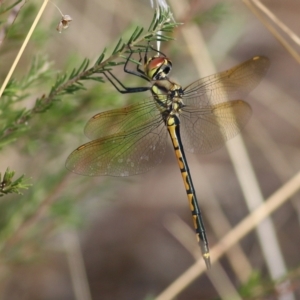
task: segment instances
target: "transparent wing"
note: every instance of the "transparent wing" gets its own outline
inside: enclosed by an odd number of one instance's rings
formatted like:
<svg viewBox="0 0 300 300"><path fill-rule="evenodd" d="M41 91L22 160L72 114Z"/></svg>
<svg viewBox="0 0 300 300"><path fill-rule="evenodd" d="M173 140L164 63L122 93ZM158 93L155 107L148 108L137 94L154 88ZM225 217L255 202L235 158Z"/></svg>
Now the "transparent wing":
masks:
<svg viewBox="0 0 300 300"><path fill-rule="evenodd" d="M119 111L128 111L119 120L119 122L114 123L111 116L116 114L117 110L111 111L107 119L112 120L110 123L115 128L105 127L107 133L118 132L104 137L105 132L96 129L92 132L91 137L98 136L101 132L101 137L95 140L81 146L71 153L66 162L66 168L75 173L90 176L108 175L113 176L126 176L133 175L145 172L157 164L160 163L165 152L167 131L163 122L159 110L153 111L152 106L143 102L126 108L128 109ZM91 129L96 123L102 125L102 120L87 126L89 134ZM129 120L138 122L135 125L132 123L127 124L128 119ZM135 114L138 110L140 116L135 119ZM142 122L141 118L143 114L146 116ZM144 107L144 111L140 108Z"/></svg>
<svg viewBox="0 0 300 300"><path fill-rule="evenodd" d="M136 104L131 105L120 109L116 109L104 112L97 114L90 119L86 125L84 131L86 136L91 139L96 139L123 132L128 132L132 129L143 125L150 121L158 115L157 109L154 101L153 97L149 97L141 102Z"/></svg>
<svg viewBox="0 0 300 300"><path fill-rule="evenodd" d="M247 122L251 115L251 107L245 102L241 100L234 100L236 101L225 102L210 106L198 108L188 106L183 108L180 115L181 125L182 139L185 149L191 152L209 153L219 148L228 140L237 135Z"/></svg>
<svg viewBox="0 0 300 300"><path fill-rule="evenodd" d="M261 56L257 56L245 62L226 71L203 78L196 81L185 88L183 98L186 105L198 107L206 107L209 105L215 105L230 100L240 99L249 93L252 89L256 87L268 69L270 62L266 57Z"/></svg>

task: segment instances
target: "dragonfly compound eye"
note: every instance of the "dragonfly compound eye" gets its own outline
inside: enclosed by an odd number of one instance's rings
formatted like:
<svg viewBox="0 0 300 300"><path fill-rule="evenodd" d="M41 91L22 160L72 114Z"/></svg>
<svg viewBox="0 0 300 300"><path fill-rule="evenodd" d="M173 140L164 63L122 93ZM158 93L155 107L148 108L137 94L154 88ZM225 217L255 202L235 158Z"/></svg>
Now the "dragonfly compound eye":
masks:
<svg viewBox="0 0 300 300"><path fill-rule="evenodd" d="M162 65L160 69L162 75L163 73L165 78L171 71L172 67L172 65L170 61L169 61L167 61L166 64Z"/></svg>
<svg viewBox="0 0 300 300"><path fill-rule="evenodd" d="M172 68L172 64L171 61L164 57L152 57L145 66L145 72L147 76L153 80L160 80L165 79L170 72Z"/></svg>

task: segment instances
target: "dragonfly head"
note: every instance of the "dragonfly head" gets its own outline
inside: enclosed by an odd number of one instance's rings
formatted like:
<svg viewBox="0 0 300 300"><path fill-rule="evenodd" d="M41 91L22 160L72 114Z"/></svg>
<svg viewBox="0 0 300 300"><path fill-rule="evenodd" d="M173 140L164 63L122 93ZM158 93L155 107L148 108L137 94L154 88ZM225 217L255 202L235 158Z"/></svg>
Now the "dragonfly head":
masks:
<svg viewBox="0 0 300 300"><path fill-rule="evenodd" d="M153 80L161 80L166 79L172 68L172 64L171 62L168 58L164 57L151 57L146 63L144 67L145 73L147 77Z"/></svg>

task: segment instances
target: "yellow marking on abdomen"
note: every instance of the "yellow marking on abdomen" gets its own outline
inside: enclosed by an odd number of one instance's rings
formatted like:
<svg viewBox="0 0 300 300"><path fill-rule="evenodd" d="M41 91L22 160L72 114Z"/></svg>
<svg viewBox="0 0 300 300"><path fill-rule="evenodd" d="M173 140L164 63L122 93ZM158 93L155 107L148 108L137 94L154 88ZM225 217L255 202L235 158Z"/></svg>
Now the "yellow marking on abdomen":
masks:
<svg viewBox="0 0 300 300"><path fill-rule="evenodd" d="M203 256L205 260L209 260L210 258L210 254L211 253L207 252L203 254Z"/></svg>
<svg viewBox="0 0 300 300"><path fill-rule="evenodd" d="M187 180L188 176L187 172L185 170L184 172L180 172L182 173L182 177L184 182L184 184L186 191L190 191L190 186Z"/></svg>
<svg viewBox="0 0 300 300"><path fill-rule="evenodd" d="M197 231L198 228L197 223L197 216L195 215L193 215L193 221L194 227Z"/></svg>
<svg viewBox="0 0 300 300"><path fill-rule="evenodd" d="M194 212L193 197L193 195L189 193L190 194L187 194L188 199L190 208L191 211Z"/></svg>
<svg viewBox="0 0 300 300"><path fill-rule="evenodd" d="M181 152L178 148L176 151L175 149L175 152L179 166L181 171L184 169L184 165L181 159L180 158L182 157ZM183 172L185 172L184 170Z"/></svg>

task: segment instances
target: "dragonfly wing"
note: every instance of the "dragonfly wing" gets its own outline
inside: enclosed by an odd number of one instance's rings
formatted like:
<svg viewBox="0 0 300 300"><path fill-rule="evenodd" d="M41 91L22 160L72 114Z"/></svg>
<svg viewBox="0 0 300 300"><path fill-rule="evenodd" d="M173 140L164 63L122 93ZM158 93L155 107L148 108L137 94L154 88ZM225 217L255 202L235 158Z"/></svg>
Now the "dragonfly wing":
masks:
<svg viewBox="0 0 300 300"><path fill-rule="evenodd" d="M78 174L90 176L108 175L113 176L127 176L142 173L147 171L162 160L166 145L166 129L159 112L157 115L143 124L129 132L125 131L97 139L81 146L71 153L66 162L66 167L73 172Z"/></svg>
<svg viewBox="0 0 300 300"><path fill-rule="evenodd" d="M241 100L235 100L201 108L189 107L184 107L180 116L182 137L184 148L191 152L209 153L219 148L228 140L237 135L247 122L251 115L251 107L245 102Z"/></svg>
<svg viewBox="0 0 300 300"><path fill-rule="evenodd" d="M183 98L186 105L201 107L206 107L209 105L215 105L230 100L241 99L257 86L261 79L265 74L269 67L270 63L267 57L257 56L245 62L226 71L209 76L198 80L188 86L184 90L184 94Z"/></svg>
<svg viewBox="0 0 300 300"><path fill-rule="evenodd" d="M134 128L136 128L150 120L157 115L157 109L154 101L152 97L150 97L141 102L120 109L116 109L100 113L92 117L88 122L85 127L85 134L88 138L92 139L96 139L104 137L122 132L128 132Z"/></svg>

